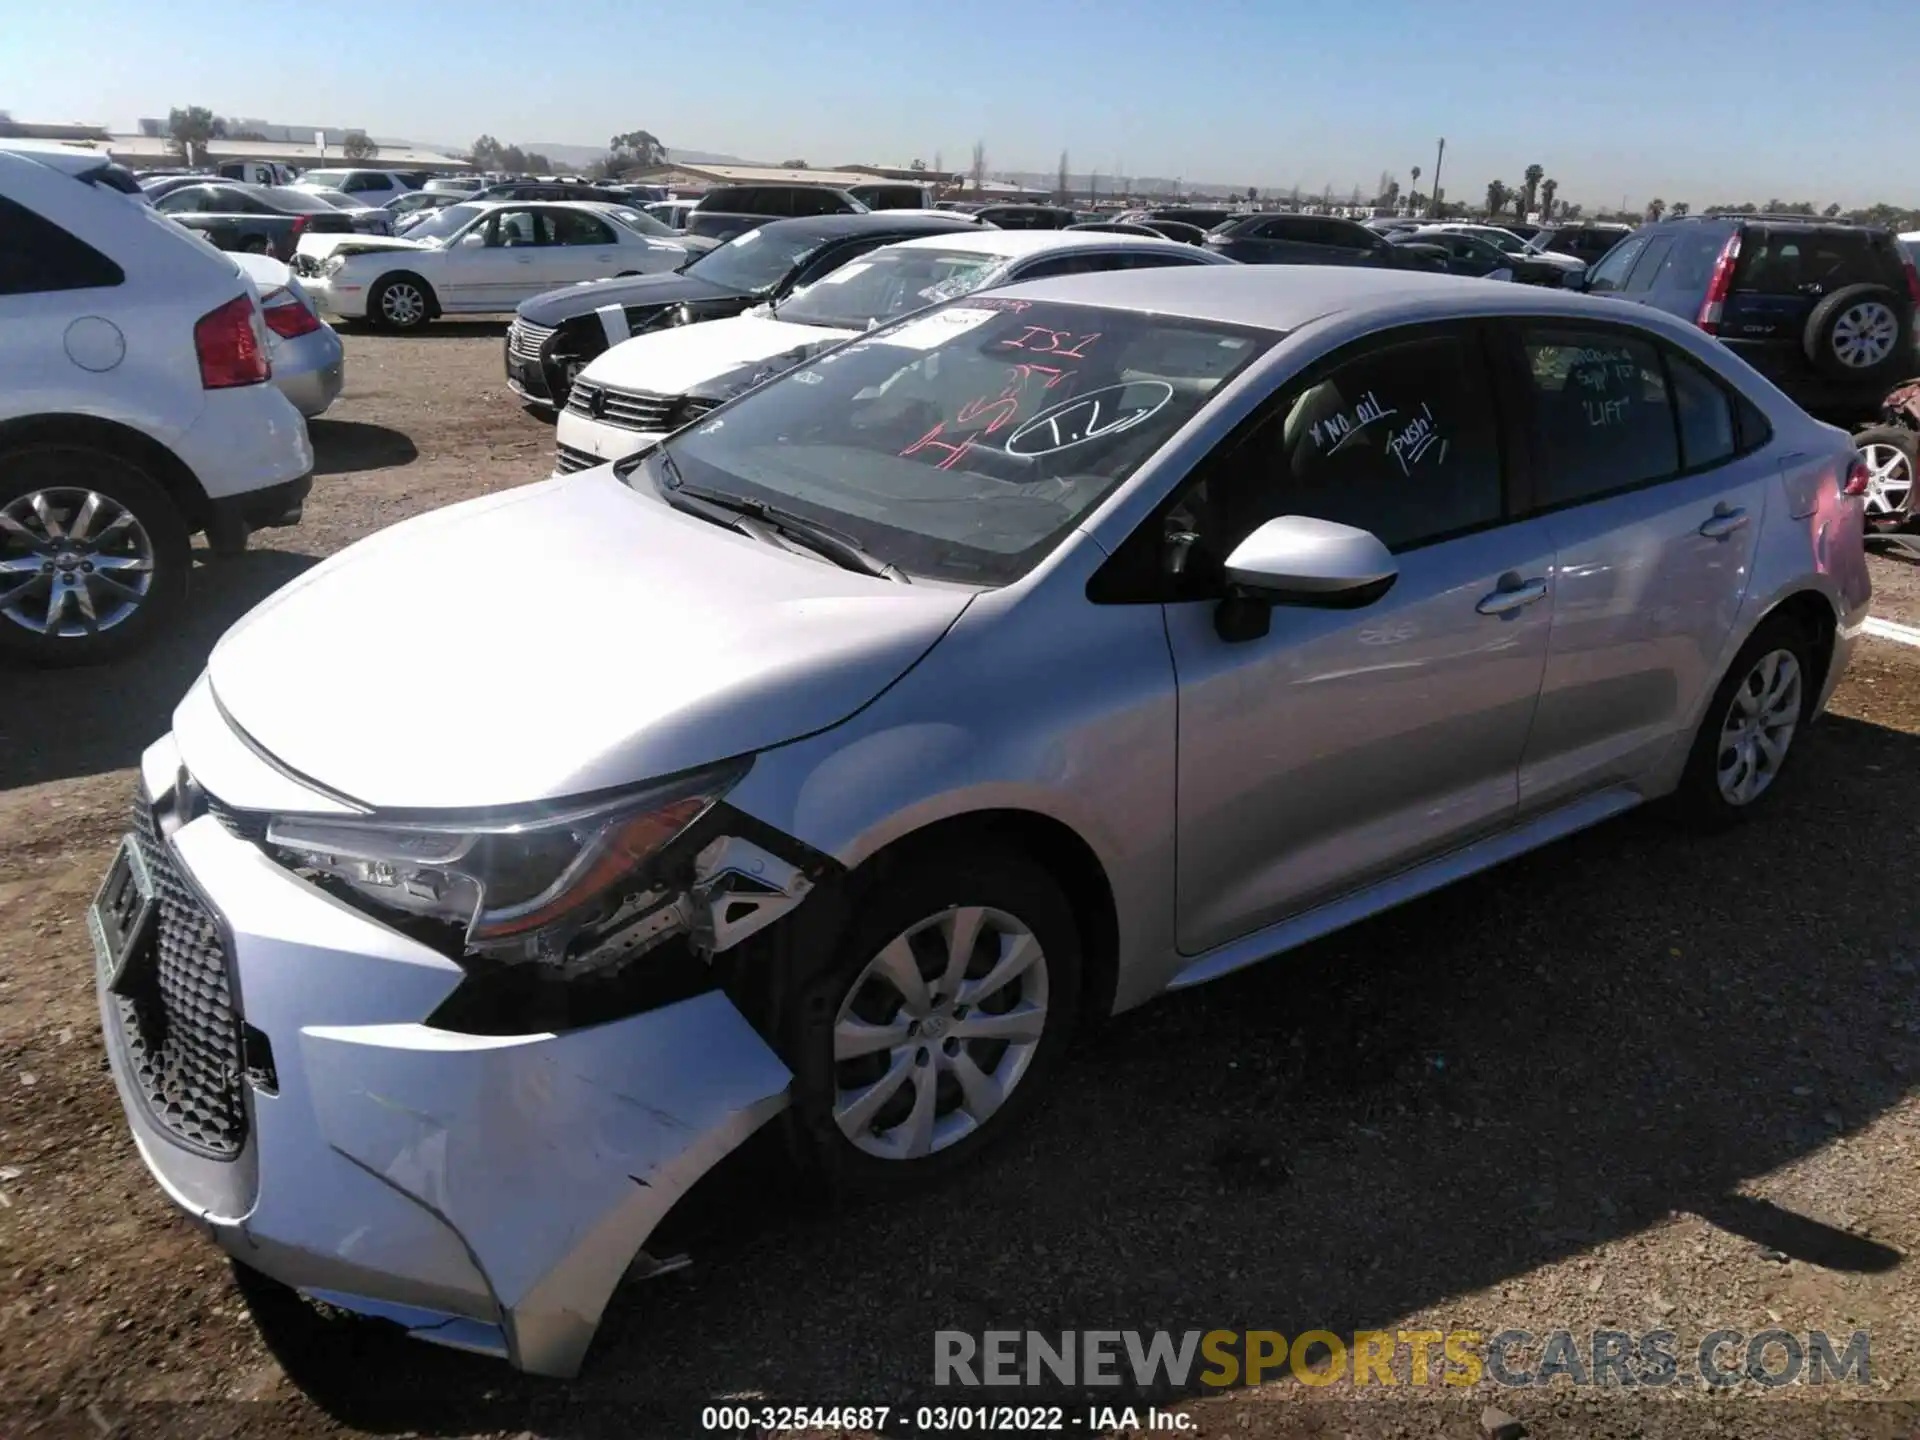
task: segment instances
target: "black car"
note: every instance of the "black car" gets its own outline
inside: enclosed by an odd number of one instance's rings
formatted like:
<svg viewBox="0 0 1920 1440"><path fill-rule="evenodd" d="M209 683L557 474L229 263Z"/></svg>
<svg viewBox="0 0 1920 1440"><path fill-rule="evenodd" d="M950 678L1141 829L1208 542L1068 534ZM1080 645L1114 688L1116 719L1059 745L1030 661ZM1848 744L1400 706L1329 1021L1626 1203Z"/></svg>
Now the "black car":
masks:
<svg viewBox="0 0 1920 1440"><path fill-rule="evenodd" d="M865 213L869 208L845 191L828 186L788 183L712 187L701 199L693 214L704 211L757 216L770 219Z"/></svg>
<svg viewBox="0 0 1920 1440"><path fill-rule="evenodd" d="M221 181L173 189L155 202L155 209L184 225L199 232L220 249L270 255L283 261L290 260L303 233L354 233L357 228L352 215L308 191Z"/></svg>
<svg viewBox="0 0 1920 1440"><path fill-rule="evenodd" d="M1060 230L1070 228L1079 222L1073 211L1059 207L1021 203L985 206L974 212L976 220L997 228L1012 230L1019 229Z"/></svg>
<svg viewBox="0 0 1920 1440"><path fill-rule="evenodd" d="M470 200L555 201L582 201L631 205L635 202L622 190L583 183L548 181L510 181L489 186L463 198Z"/></svg>
<svg viewBox="0 0 1920 1440"><path fill-rule="evenodd" d="M1128 220L1147 223L1158 220L1173 221L1197 227L1203 231L1211 230L1236 217L1239 212L1224 208L1181 206L1171 206L1142 209L1127 212L1121 218Z"/></svg>
<svg viewBox="0 0 1920 1440"><path fill-rule="evenodd" d="M1324 264L1429 269L1436 268L1436 257L1419 249L1399 248L1380 235L1355 222L1336 217L1284 214L1250 214L1229 221L1206 235L1206 247L1244 263Z"/></svg>
<svg viewBox="0 0 1920 1440"><path fill-rule="evenodd" d="M1581 223L1541 229L1530 236L1523 236L1533 250L1572 256L1590 265L1602 257L1628 235L1635 233L1631 226L1612 223Z"/></svg>
<svg viewBox="0 0 1920 1440"><path fill-rule="evenodd" d="M1887 228L1802 216L1710 215L1684 217L1639 227L1590 267L1579 287L1593 293L1655 306L1688 320L1715 335L1809 412L1844 425L1862 424L1877 413L1889 387L1917 370L1913 331L1920 286L1912 260Z"/></svg>
<svg viewBox="0 0 1920 1440"><path fill-rule="evenodd" d="M1204 243L1207 232L1196 225L1171 220L1151 219L1136 221L1103 219L1092 221L1081 221L1067 228L1074 230L1086 230L1139 235L1143 237L1171 239L1198 246Z"/></svg>
<svg viewBox="0 0 1920 1440"><path fill-rule="evenodd" d="M521 303L506 338L505 361L509 387L530 403L556 409L564 405L576 373L614 343L647 330L737 315L761 303L774 303L873 248L918 236L980 229L971 218L935 211L890 211L763 222L748 241L737 239L707 252L676 272L606 280L558 288Z"/></svg>
<svg viewBox="0 0 1920 1440"><path fill-rule="evenodd" d="M769 217L760 214L711 210L697 207L687 213L684 225L678 233L687 239L713 245L725 243L741 234L769 223Z"/></svg>
<svg viewBox="0 0 1920 1440"><path fill-rule="evenodd" d="M1480 278L1505 270L1515 282L1560 288L1566 273L1559 265L1531 256L1522 249L1508 251L1477 235L1436 230L1422 230L1389 235L1389 242L1404 247L1423 247L1440 252L1443 267L1448 273Z"/></svg>

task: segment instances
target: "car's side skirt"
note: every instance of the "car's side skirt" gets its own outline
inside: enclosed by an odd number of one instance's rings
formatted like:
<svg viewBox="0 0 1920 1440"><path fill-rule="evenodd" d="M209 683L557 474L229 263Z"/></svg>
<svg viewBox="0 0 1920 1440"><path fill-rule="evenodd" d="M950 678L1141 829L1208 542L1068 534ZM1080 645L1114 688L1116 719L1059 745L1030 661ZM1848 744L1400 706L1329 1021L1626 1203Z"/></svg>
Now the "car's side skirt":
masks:
<svg viewBox="0 0 1920 1440"><path fill-rule="evenodd" d="M1646 798L1638 790L1618 785L1579 798L1507 830L1483 838L1218 947L1191 960L1169 983L1168 989L1181 989L1201 984L1275 956L1630 810Z"/></svg>

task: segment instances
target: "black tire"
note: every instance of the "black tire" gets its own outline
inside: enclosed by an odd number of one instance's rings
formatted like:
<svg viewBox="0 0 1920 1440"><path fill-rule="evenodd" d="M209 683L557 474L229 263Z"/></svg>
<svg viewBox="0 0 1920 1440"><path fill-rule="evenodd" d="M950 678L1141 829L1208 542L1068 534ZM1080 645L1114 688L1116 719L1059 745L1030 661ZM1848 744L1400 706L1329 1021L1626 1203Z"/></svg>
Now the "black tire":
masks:
<svg viewBox="0 0 1920 1440"><path fill-rule="evenodd" d="M887 871L853 898L842 933L809 967L810 977L795 989L775 1021L795 1075L788 1131L802 1167L831 1193L845 1198L895 1193L961 1168L1014 1129L1039 1101L1071 1035L1081 982L1080 941L1070 904L1044 868L1016 850L956 853L927 850ZM847 1061L835 1061L835 1028L844 1006L866 1007L879 998L883 1010L860 1009L855 1016L873 1023L884 1011L884 983L855 984L897 936L960 907L982 907L1013 919L1030 931L1043 956L1045 1026L1022 1071L1013 1045L998 1041L939 1039L923 1031L897 1049ZM1013 1072L1016 1082L983 1124L919 1158L883 1158L861 1148L843 1132L833 1112L843 1084L855 1094L873 1064L884 1074L904 1051L916 1057L897 1093L910 1101L920 1093L922 1074L931 1074L944 1120L964 1128L950 1102L959 1098L959 1083L949 1068L955 1049L996 1080ZM922 973L939 972L946 940L937 932L915 950ZM967 973L977 979L993 962L995 936L988 922ZM997 1011L998 992L982 996L973 1023ZM868 1134L877 1145L890 1108L882 1107ZM949 995L946 1025L961 1022ZM895 1025L906 1020L903 1006L890 1017Z"/></svg>
<svg viewBox="0 0 1920 1440"><path fill-rule="evenodd" d="M369 322L379 329L401 332L418 330L426 325L437 311L437 301L431 288L425 281L410 273L403 272L382 277L369 292L367 315ZM416 307L402 307L398 296L409 291L419 299ZM395 300L391 308L395 313L389 313L389 297Z"/></svg>
<svg viewBox="0 0 1920 1440"><path fill-rule="evenodd" d="M1792 617L1777 614L1761 622L1729 666L1703 716L1678 787L1672 799L1673 815L1689 828L1710 833L1745 821L1772 802L1800 744L1817 699L1818 679L1814 662L1815 644L1803 625ZM1725 735L1737 694L1751 688L1762 660L1781 652L1791 655L1798 671L1799 698L1794 724L1770 780L1751 798L1737 802L1722 789L1721 772Z"/></svg>
<svg viewBox="0 0 1920 1440"><path fill-rule="evenodd" d="M1913 339L1913 304L1909 298L1884 285L1864 284L1843 287L1819 302L1810 313L1803 336L1803 349L1811 365L1830 378L1860 383L1890 378L1907 367ZM1874 324L1882 311L1892 318L1891 342L1878 358L1861 358L1859 350L1849 348L1848 337L1860 335L1863 325L1876 337L1875 349L1888 334L1884 324Z"/></svg>
<svg viewBox="0 0 1920 1440"><path fill-rule="evenodd" d="M1852 439L1868 461L1870 470L1878 472L1881 461L1904 460L1905 493L1893 497L1878 488L1869 492L1865 520L1869 530L1885 532L1905 529L1911 523L1915 498L1914 480L1920 477L1920 433L1895 425L1877 425L1855 432Z"/></svg>
<svg viewBox="0 0 1920 1440"><path fill-rule="evenodd" d="M191 563L189 530L172 497L152 477L123 456L79 444L43 443L0 454L0 513L38 493L53 497L48 508L62 530L71 530L82 500L71 492L89 492L101 497L100 527L90 527L92 544L101 543L105 526L121 511L131 516L132 526L120 526L100 550L71 546L61 552L71 560L43 559L57 568L27 578L31 589L15 590L13 574L0 574L0 655L47 667L100 663L136 649L164 626L186 592ZM143 557L150 565L145 592L116 620L110 615L130 602L103 588L107 577L84 567ZM50 634L29 625L45 624L53 587L69 580L82 589L106 628L86 628L78 593L62 603L61 621ZM0 529L0 561L28 561L41 551L10 529ZM134 532L144 532L144 554ZM44 531L37 518L28 528Z"/></svg>

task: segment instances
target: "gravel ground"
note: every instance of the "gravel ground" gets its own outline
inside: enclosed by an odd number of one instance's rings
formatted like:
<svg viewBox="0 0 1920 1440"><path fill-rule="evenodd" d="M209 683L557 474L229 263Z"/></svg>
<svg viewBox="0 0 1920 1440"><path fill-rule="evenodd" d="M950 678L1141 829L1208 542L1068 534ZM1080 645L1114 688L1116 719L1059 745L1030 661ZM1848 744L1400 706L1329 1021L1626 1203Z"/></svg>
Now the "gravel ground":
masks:
<svg viewBox="0 0 1920 1440"><path fill-rule="evenodd" d="M888 1434L914 1434L913 1405L994 1399L1066 1404L1067 1433L1099 1433L1085 1411L1113 1393L932 1390L935 1330L1036 1329L1673 1329L1683 1355L1710 1329L1872 1332L1869 1386L1610 1391L1313 1387L1276 1379L1255 1389L1129 1397L1180 1407L1203 1435L1436 1436L1561 1436L1920 1435L1920 1201L1920 937L1904 887L1909 845L1920 844L1920 650L1869 641L1766 823L1704 843L1635 815L1259 969L1136 1012L1086 1037L1032 1130L958 1183L894 1205L833 1214L788 1196L776 1157L750 1144L669 1222L695 1266L617 1295L582 1379L562 1386L331 1317L237 1277L162 1200L127 1139L98 1039L83 910L123 822L133 766L226 623L316 559L407 514L544 475L552 435L501 387L497 323L443 323L419 338L348 336L349 390L314 433L321 473L303 525L262 536L244 559L200 569L189 627L173 641L113 671L0 675L0 1435L695 1435L715 1401L906 1407ZM1920 571L1876 560L1887 615L1920 624Z"/></svg>

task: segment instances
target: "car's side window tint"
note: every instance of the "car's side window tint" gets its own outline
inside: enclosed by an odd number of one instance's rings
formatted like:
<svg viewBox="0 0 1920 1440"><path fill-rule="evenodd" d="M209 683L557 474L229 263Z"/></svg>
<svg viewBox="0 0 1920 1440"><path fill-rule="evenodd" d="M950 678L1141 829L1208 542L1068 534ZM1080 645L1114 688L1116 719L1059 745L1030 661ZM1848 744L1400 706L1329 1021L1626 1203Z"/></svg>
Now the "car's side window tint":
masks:
<svg viewBox="0 0 1920 1440"><path fill-rule="evenodd" d="M1660 356L1651 343L1615 331L1529 327L1523 341L1533 400L1534 440L1539 463L1534 476L1536 504L1548 508L1589 500L1673 475L1681 468L1673 413Z"/></svg>
<svg viewBox="0 0 1920 1440"><path fill-rule="evenodd" d="M13 201L0 196L0 296L18 295L113 286L123 283L125 275L112 260L58 226Z"/></svg>
<svg viewBox="0 0 1920 1440"><path fill-rule="evenodd" d="M1646 238L1635 237L1612 249L1605 259L1594 265L1588 275L1586 288L1592 293L1604 293L1623 289L1633 265L1647 245Z"/></svg>
<svg viewBox="0 0 1920 1440"><path fill-rule="evenodd" d="M1654 278L1675 242L1674 236L1657 236L1648 243L1634 266L1623 288L1629 292L1644 292L1651 288Z"/></svg>
<svg viewBox="0 0 1920 1440"><path fill-rule="evenodd" d="M1288 514L1332 520L1370 531L1399 551L1499 522L1504 511L1498 422L1490 400L1491 383L1478 344L1469 336L1445 333L1369 349L1283 397L1275 411L1223 454L1214 457L1168 516L1168 532L1197 535L1187 554L1187 586L1215 583L1226 555L1261 523Z"/></svg>
<svg viewBox="0 0 1920 1440"><path fill-rule="evenodd" d="M555 242L560 245L583 246L611 245L617 243L610 228L594 217L576 211L557 211L550 214Z"/></svg>
<svg viewBox="0 0 1920 1440"><path fill-rule="evenodd" d="M1667 350L1668 369L1680 432L1682 465L1689 470L1702 470L1731 460L1739 449L1734 411L1726 390L1691 361L1674 351Z"/></svg>

